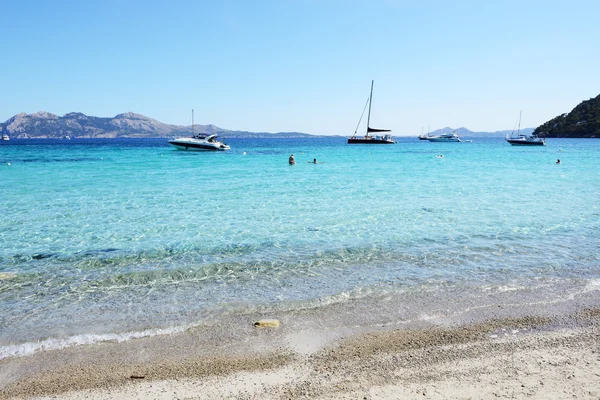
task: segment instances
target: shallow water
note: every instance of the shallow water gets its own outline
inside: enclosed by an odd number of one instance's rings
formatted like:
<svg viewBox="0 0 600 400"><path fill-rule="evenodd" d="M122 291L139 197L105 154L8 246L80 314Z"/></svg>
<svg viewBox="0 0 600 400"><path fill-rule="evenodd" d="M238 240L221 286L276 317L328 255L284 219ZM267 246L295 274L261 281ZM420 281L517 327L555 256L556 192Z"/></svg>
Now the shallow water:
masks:
<svg viewBox="0 0 600 400"><path fill-rule="evenodd" d="M181 329L220 315L255 312L274 313L398 295L417 305L425 298L462 308L459 298L485 299L502 292L519 292L523 298L564 298L580 292L600 291L599 247L600 199L600 140L554 139L544 148L511 147L502 139L473 139L473 143L432 143L405 138L390 146L347 145L344 138L318 138L310 139L230 139L231 152L193 153L175 151L163 140L15 140L0 145L0 357L26 353L36 342L46 348L115 337L120 339ZM297 164L289 167L287 157L294 152Z"/></svg>

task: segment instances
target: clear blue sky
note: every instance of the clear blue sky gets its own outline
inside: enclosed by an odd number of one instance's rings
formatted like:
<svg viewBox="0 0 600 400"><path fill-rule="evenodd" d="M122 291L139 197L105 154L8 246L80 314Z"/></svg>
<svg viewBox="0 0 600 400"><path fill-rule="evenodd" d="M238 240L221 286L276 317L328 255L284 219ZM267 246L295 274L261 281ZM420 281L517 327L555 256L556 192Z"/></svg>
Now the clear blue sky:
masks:
<svg viewBox="0 0 600 400"><path fill-rule="evenodd" d="M212 124L229 129L272 132L297 131L319 134L353 134L369 90L371 79L375 80L372 127L393 129L394 136L421 134L421 129L464 126L475 131L511 130L523 109L523 127L534 127L600 93L600 1L541 1L428 1L408 0L336 1L332 0L228 1L156 1L152 0L56 1L5 1L1 3L0 46L0 122L20 112L46 111L60 115L75 111L106 118L130 110L170 124L188 125L192 107L198 124Z"/></svg>

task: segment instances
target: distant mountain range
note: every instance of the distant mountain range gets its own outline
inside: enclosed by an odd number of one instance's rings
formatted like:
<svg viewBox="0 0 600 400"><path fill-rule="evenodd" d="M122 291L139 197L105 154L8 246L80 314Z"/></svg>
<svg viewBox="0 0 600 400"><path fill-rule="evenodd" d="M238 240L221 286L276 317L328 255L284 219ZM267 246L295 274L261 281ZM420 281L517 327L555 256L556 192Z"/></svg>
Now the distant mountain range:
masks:
<svg viewBox="0 0 600 400"><path fill-rule="evenodd" d="M67 114L61 117L44 111L31 114L19 113L0 125L0 134L8 134L10 138L53 138L58 139L66 137L75 138L162 138L192 135L192 126L169 125L143 115L130 112L119 114L112 118L95 117L75 112ZM279 138L317 137L306 133L296 132L283 132L275 133L238 131L225 129L212 125L194 125L194 133L215 133L224 138L238 137L243 138L259 138L264 137ZM492 132L474 132L464 127L456 128L446 127L429 133L431 135L438 135L442 133L455 131L460 137L504 137L513 131L507 130ZM534 128L525 128L520 131L528 134L534 131Z"/></svg>
<svg viewBox="0 0 600 400"><path fill-rule="evenodd" d="M600 94L596 97L582 102L574 108L571 112L560 115L556 117L536 128L535 133L540 136L547 137L582 138L600 138Z"/></svg>
<svg viewBox="0 0 600 400"><path fill-rule="evenodd" d="M62 138L66 137L75 138L156 138L192 135L192 126L182 126L166 124L140 114L130 112L117 115L113 118L107 118L88 116L82 113L69 113L61 117L44 111L41 111L33 114L19 113L0 125L0 134L6 134L13 138ZM194 133L216 133L223 138L240 137L250 138L259 137L314 137L314 135L296 132L285 132L275 133L236 131L220 128L214 125L194 125Z"/></svg>

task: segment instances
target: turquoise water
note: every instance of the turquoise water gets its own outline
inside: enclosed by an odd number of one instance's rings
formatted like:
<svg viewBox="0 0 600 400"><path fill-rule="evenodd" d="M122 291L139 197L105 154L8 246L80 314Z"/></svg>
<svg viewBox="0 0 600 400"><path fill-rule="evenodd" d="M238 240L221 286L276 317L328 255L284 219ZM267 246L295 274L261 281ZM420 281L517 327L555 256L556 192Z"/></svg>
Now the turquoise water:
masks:
<svg viewBox="0 0 600 400"><path fill-rule="evenodd" d="M522 292L524 297L600 290L600 202L600 140L554 139L544 148L511 147L502 139L473 139L473 143L432 143L407 138L389 146L347 145L344 138L307 139L230 139L231 152L191 153L172 150L164 140L15 140L0 147L0 358L32 349L179 330L222 314L289 311L391 295L405 296L407 303L470 295L475 299L506 291ZM298 164L289 167L287 157L294 152Z"/></svg>

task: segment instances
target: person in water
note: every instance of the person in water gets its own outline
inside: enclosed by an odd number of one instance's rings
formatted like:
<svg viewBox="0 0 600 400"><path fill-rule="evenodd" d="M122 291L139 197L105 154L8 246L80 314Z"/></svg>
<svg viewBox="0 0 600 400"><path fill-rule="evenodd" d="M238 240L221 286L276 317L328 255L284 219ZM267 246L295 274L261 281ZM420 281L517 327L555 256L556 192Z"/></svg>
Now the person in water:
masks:
<svg viewBox="0 0 600 400"><path fill-rule="evenodd" d="M317 160L316 157L313 161L314 164L317 164Z"/></svg>
<svg viewBox="0 0 600 400"><path fill-rule="evenodd" d="M291 154L289 158L289 164L291 165L295 165L295 161L294 154Z"/></svg>
<svg viewBox="0 0 600 400"><path fill-rule="evenodd" d="M557 159L556 164L561 164L561 163L560 159Z"/></svg>

